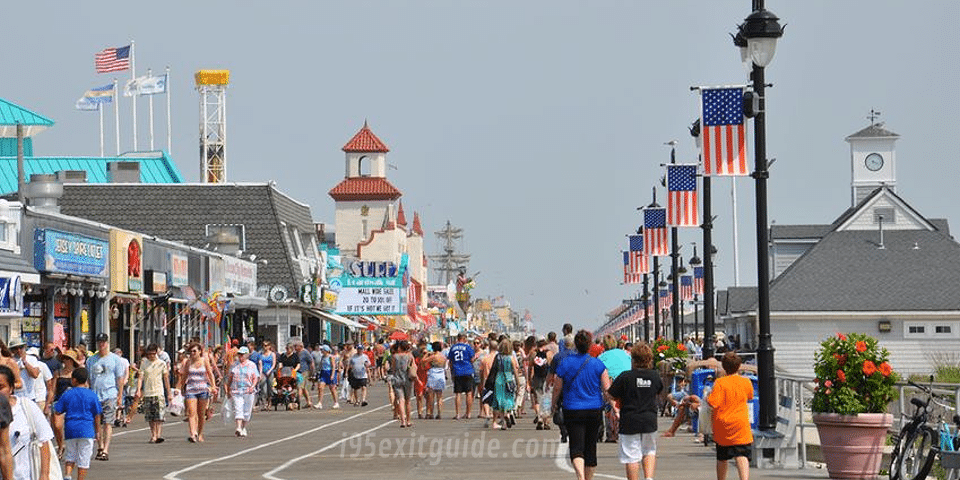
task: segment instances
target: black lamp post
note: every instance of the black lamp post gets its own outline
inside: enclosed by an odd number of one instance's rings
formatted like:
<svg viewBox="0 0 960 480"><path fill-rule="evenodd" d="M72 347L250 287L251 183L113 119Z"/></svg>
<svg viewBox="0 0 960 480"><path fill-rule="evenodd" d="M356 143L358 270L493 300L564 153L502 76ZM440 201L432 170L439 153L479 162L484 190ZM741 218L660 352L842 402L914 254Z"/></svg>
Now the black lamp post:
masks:
<svg viewBox="0 0 960 480"><path fill-rule="evenodd" d="M695 242L693 242L693 255L689 260L689 264L693 269L694 274L693 277L693 301L695 313L694 320L694 328L695 342L699 340L699 323L698 316L699 308L698 304L699 300L699 295L696 288L696 268L700 266L703 263L697 254L697 247Z"/></svg>
<svg viewBox="0 0 960 480"><path fill-rule="evenodd" d="M755 123L755 170L753 175L756 185L757 270L758 278L758 324L759 328L757 357L758 361L759 413L758 426L760 430L773 430L776 424L776 410L774 360L774 349L772 343L770 324L767 201L766 181L769 175L766 154L765 125L765 86L764 69L773 58L777 40L783 35L783 30L774 14L764 9L764 0L753 0L753 11L740 26L739 35L743 40L734 39L735 45L741 48L741 58L752 62L751 80L758 107L757 111L747 111L748 115L753 114Z"/></svg>
<svg viewBox="0 0 960 480"><path fill-rule="evenodd" d="M645 273L643 276L643 292L641 298L641 305L644 309L644 314L643 337L645 342L650 343L650 327L649 310L647 307L650 295L649 296L648 280L649 274Z"/></svg>
<svg viewBox="0 0 960 480"><path fill-rule="evenodd" d="M670 287L667 281L664 277L658 284L658 290L657 295L659 298L659 291L665 290ZM666 321L664 320L661 331L662 336L666 338ZM658 310L662 309L667 310L667 305L659 305L659 299L658 297L656 306Z"/></svg>
<svg viewBox="0 0 960 480"><path fill-rule="evenodd" d="M714 354L715 342L714 290L713 253L716 251L712 244L712 226L711 177L704 175L703 180L703 217L701 227L703 231L703 242L705 254L704 264L704 338L702 352L702 359L712 358ZM689 130L699 150L702 142L701 135L701 122L698 118L692 125Z"/></svg>
<svg viewBox="0 0 960 480"><path fill-rule="evenodd" d="M679 342L682 328L682 321L679 316L680 303L679 286L679 269L678 264L680 255L679 252L678 231L678 227L671 227L671 275L674 279L672 287L672 296L671 313L673 329L672 334L673 340ZM677 141L671 141L666 144L671 145L671 164L676 164L675 146Z"/></svg>

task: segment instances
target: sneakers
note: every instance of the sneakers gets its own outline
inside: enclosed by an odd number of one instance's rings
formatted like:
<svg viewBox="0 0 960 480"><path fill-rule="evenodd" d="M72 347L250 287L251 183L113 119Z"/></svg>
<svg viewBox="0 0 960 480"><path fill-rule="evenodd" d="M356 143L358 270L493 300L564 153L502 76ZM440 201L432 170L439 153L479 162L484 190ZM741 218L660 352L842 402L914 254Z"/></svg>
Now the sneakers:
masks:
<svg viewBox="0 0 960 480"><path fill-rule="evenodd" d="M242 427L240 430L240 436L243 437L247 437L247 431L245 427Z"/></svg>
<svg viewBox="0 0 960 480"><path fill-rule="evenodd" d="M368 404L368 402L364 401L362 402L361 402L360 406L362 407L366 407Z"/></svg>
<svg viewBox="0 0 960 480"><path fill-rule="evenodd" d="M340 404L338 403L333 403L335 404L331 407L334 409L338 409L340 408Z"/></svg>
<svg viewBox="0 0 960 480"><path fill-rule="evenodd" d="M315 404L313 406L314 409L323 409L323 405L319 403Z"/></svg>

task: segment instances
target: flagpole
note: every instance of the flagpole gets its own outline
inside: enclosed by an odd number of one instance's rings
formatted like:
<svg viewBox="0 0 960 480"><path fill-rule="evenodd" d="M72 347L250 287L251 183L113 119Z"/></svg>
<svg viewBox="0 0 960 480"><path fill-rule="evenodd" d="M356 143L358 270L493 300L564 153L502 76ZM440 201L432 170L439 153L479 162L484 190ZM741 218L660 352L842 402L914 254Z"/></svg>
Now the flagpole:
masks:
<svg viewBox="0 0 960 480"><path fill-rule="evenodd" d="M104 103L100 102L96 105L98 106L99 122L99 132L100 138L99 136L100 143L99 141L100 151L100 157L104 157L104 140L103 117L103 110L102 105Z"/></svg>
<svg viewBox="0 0 960 480"><path fill-rule="evenodd" d="M732 206L733 248L734 286L740 286L739 265L738 231L738 223L736 179L733 175L731 178L731 192Z"/></svg>
<svg viewBox="0 0 960 480"><path fill-rule="evenodd" d="M132 98L132 118L133 140L133 151L138 151L137 122L137 96L135 92ZM134 45L134 41L130 40L130 60L131 82L135 82L135 64Z"/></svg>
<svg viewBox="0 0 960 480"><path fill-rule="evenodd" d="M153 107L153 95L148 95L149 131L149 140L150 150L153 151L154 149L154 127L153 118L154 114ZM148 80L152 75L152 69L148 69L147 74Z"/></svg>
<svg viewBox="0 0 960 480"><path fill-rule="evenodd" d="M167 66L166 69L165 79L164 83L165 89L167 117L167 151L168 155L172 155L172 144L171 121L171 111L170 88L169 86L170 80L169 76L171 67Z"/></svg>
<svg viewBox="0 0 960 480"><path fill-rule="evenodd" d="M120 156L120 131L119 108L119 100L118 79L114 78L114 87L115 127L116 156Z"/></svg>

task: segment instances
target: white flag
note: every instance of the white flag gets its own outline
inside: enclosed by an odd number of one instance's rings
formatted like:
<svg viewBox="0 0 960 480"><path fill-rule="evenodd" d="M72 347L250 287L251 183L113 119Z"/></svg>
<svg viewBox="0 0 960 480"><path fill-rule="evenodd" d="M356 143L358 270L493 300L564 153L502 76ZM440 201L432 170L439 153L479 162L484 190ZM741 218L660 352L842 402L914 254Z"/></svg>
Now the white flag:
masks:
<svg viewBox="0 0 960 480"><path fill-rule="evenodd" d="M77 110L88 111L95 111L99 110L99 103L93 101L88 97L84 96L77 100L75 105Z"/></svg>
<svg viewBox="0 0 960 480"><path fill-rule="evenodd" d="M139 77L137 78L128 80L125 85L123 92L123 96L127 97L131 97L135 95L139 92L139 83L144 77Z"/></svg>
<svg viewBox="0 0 960 480"><path fill-rule="evenodd" d="M167 89L167 74L159 76L152 76L137 78L139 94L142 95L149 95L166 93Z"/></svg>

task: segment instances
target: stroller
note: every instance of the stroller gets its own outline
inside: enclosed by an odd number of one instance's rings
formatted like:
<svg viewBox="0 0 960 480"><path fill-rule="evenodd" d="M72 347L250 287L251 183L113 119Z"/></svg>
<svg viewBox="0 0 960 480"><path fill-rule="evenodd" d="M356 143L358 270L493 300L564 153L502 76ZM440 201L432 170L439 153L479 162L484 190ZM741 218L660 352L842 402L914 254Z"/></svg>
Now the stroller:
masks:
<svg viewBox="0 0 960 480"><path fill-rule="evenodd" d="M274 394L271 402L276 411L281 404L287 410L291 410L291 404L297 406L293 408L299 408L298 384L296 375L291 367L284 367L279 370L275 380Z"/></svg>

